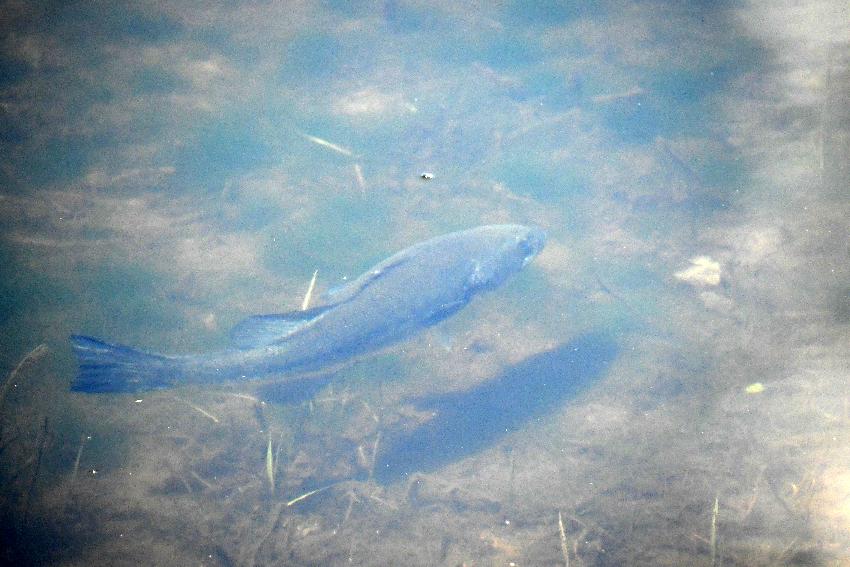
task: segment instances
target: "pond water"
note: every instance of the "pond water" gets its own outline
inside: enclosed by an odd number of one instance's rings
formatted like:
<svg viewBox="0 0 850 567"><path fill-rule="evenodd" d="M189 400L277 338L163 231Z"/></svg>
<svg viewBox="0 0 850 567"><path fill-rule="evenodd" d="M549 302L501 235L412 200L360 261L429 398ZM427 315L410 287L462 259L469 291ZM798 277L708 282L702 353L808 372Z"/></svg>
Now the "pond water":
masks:
<svg viewBox="0 0 850 567"><path fill-rule="evenodd" d="M0 365L0 562L11 564L90 565L836 565L850 563L850 30L847 2L527 2L471 3L395 1L357 3L308 1L217 5L187 2L97 3L4 2L0 58ZM333 290L401 249L440 235L481 225L512 223L540 227L549 235L544 249L523 270L444 321L376 352L306 374L276 374L121 393L72 392L78 369L68 336L88 335L158 354L206 353L228 349L230 328L249 315L283 313L333 303ZM423 296L428 278L412 276L401 293Z"/></svg>

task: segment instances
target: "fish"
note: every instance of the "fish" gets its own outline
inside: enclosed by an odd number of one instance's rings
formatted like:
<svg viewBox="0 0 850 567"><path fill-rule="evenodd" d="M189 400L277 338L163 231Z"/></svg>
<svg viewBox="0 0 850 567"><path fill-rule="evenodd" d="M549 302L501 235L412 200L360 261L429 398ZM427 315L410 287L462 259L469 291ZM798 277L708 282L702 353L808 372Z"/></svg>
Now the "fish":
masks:
<svg viewBox="0 0 850 567"><path fill-rule="evenodd" d="M79 371L71 386L72 391L88 393L150 391L192 384L215 384L231 381L246 381L274 375L274 380L285 380L290 376L325 369L390 346L450 317L467 305L477 295L497 288L532 261L545 246L546 234L541 228L512 224L481 226L436 237L413 245L387 258L341 288L329 292L323 304L302 311L250 316L236 325L230 333L231 347L217 352L182 355L155 354L81 335L71 335L70 342L79 364Z"/></svg>

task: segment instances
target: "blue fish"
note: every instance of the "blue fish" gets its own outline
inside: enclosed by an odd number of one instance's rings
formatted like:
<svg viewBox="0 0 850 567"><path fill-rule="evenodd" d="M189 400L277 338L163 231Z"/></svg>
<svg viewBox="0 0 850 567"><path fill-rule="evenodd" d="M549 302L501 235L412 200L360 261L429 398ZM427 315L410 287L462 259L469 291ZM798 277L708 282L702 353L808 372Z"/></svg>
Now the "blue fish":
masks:
<svg viewBox="0 0 850 567"><path fill-rule="evenodd" d="M439 322L459 311L478 293L494 289L530 262L545 245L546 234L538 228L515 225L487 225L434 238L409 247L384 260L339 290L330 294L325 304L315 308L290 313L252 316L237 324L231 332L232 348L216 353L173 356L149 353L83 336L71 336L71 343L79 362L79 373L71 389L82 392L137 392L190 384L213 384L228 380L248 380L272 374L281 375L318 370L395 343Z"/></svg>

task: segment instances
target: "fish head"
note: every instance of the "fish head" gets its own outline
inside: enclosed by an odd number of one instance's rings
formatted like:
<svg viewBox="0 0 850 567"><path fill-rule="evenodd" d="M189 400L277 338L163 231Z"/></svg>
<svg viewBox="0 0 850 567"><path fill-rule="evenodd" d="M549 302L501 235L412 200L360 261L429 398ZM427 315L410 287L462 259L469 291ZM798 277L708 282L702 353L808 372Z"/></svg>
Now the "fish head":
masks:
<svg viewBox="0 0 850 567"><path fill-rule="evenodd" d="M473 291L494 289L503 283L506 279L526 266L543 248L546 242L546 234L541 228L518 225L493 225L481 227L483 243L479 255L473 260L471 273L468 282L468 290Z"/></svg>

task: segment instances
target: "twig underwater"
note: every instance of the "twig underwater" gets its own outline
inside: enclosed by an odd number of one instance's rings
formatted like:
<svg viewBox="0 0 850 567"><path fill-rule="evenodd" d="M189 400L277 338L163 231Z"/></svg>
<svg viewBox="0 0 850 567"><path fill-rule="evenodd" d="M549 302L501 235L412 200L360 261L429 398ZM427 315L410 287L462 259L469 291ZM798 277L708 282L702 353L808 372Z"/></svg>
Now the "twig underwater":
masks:
<svg viewBox="0 0 850 567"><path fill-rule="evenodd" d="M24 356L10 373L0 388L0 405L2 404L8 389L18 375L27 364L36 362L37 360L46 355L49 349L45 343L41 343Z"/></svg>
<svg viewBox="0 0 850 567"><path fill-rule="evenodd" d="M284 443L284 431L283 429L278 437L278 442L274 452L274 463L273 471L276 477L278 472L280 469L280 456Z"/></svg>
<svg viewBox="0 0 850 567"><path fill-rule="evenodd" d="M84 433L81 434L80 443L77 450L74 462L62 505L62 510L64 510L69 500L73 493L77 478L81 459L86 442L91 438Z"/></svg>
<svg viewBox="0 0 850 567"><path fill-rule="evenodd" d="M192 470L189 470L189 474L197 481L208 489L212 490L216 487L211 483Z"/></svg>
<svg viewBox="0 0 850 567"><path fill-rule="evenodd" d="M375 441L373 447L371 459L369 464L368 479L370 482L374 476L374 472L377 460L380 441L381 439L381 431L379 430L376 435Z"/></svg>
<svg viewBox="0 0 850 567"><path fill-rule="evenodd" d="M558 522L560 541L561 548L562 554L564 559L565 567L569 567L570 563L569 554L568 543L565 529L561 513L559 509L558 514Z"/></svg>
<svg viewBox="0 0 850 567"><path fill-rule="evenodd" d="M301 311L305 311L309 308L316 283L318 272L318 268L313 274L306 293L303 299L301 307Z"/></svg>
<svg viewBox="0 0 850 567"><path fill-rule="evenodd" d="M309 141L313 143L321 146L346 156L350 157L354 155L352 151L346 148L321 138L304 133L302 133L302 136Z"/></svg>
<svg viewBox="0 0 850 567"><path fill-rule="evenodd" d="M353 490L348 491L349 502L345 513L342 520L339 524L339 527L342 528L346 523L350 517L353 510L354 504L359 501L359 500Z"/></svg>
<svg viewBox="0 0 850 567"><path fill-rule="evenodd" d="M261 400L255 396L248 394L237 392L228 392L224 394L238 399L250 401L254 403L261 403Z"/></svg>
<svg viewBox="0 0 850 567"><path fill-rule="evenodd" d="M175 396L174 395L174 400L181 402L187 405L201 414L208 418L216 424L220 423L219 418L207 411L193 403L185 399Z"/></svg>
<svg viewBox="0 0 850 567"><path fill-rule="evenodd" d="M265 460L265 468L266 478L268 482L270 494L274 495L275 487L275 459L273 449L271 430L268 433L268 441Z"/></svg>
<svg viewBox="0 0 850 567"><path fill-rule="evenodd" d="M91 438L85 434L81 434L80 444L77 451L76 456L71 475L70 482L72 486L76 479L78 472L82 454L86 441Z"/></svg>
<svg viewBox="0 0 850 567"><path fill-rule="evenodd" d="M718 496L715 496L712 515L710 537L711 559L711 563L712 567L716 567L718 565L717 546L717 522L719 510L719 501Z"/></svg>
<svg viewBox="0 0 850 567"><path fill-rule="evenodd" d="M263 534L258 538L256 544L251 551L249 560L243 564L247 565L257 565L256 557L274 531L275 531L280 521L285 506L285 502L279 502L270 510ZM288 518L284 523L284 527L288 521Z"/></svg>
<svg viewBox="0 0 850 567"><path fill-rule="evenodd" d="M40 471L46 446L48 441L49 420L48 416L44 416L42 423L36 442L36 450L31 480L28 488L24 495L23 506L23 512L24 524L27 520L29 511L29 505L38 483Z"/></svg>
<svg viewBox="0 0 850 567"><path fill-rule="evenodd" d="M317 489L312 490L286 502L286 506L290 507L296 504L328 489L340 483L333 483Z"/></svg>
<svg viewBox="0 0 850 567"><path fill-rule="evenodd" d="M359 163L355 163L353 167L356 181L361 193L361 195L366 196L366 183L362 168Z"/></svg>

